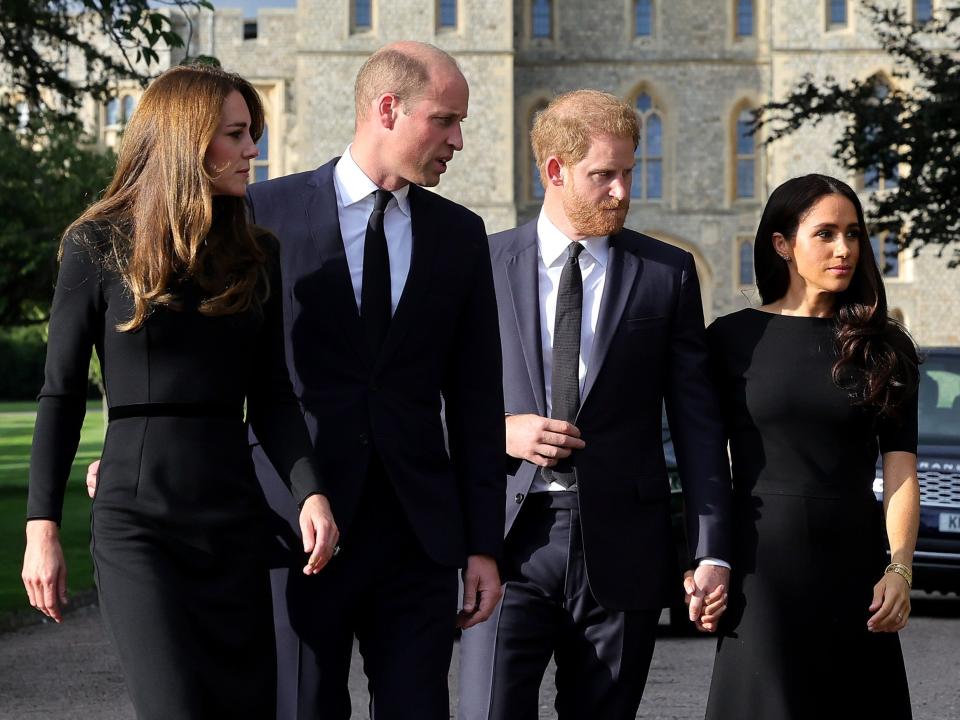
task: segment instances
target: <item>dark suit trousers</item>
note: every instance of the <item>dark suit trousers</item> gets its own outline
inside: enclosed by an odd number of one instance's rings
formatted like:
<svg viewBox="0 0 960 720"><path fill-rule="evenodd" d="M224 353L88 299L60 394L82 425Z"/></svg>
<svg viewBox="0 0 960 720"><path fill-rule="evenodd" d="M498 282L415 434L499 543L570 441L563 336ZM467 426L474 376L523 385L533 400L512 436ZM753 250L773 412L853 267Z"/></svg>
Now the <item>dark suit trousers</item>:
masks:
<svg viewBox="0 0 960 720"><path fill-rule="evenodd" d="M556 662L556 711L559 719L633 720L639 706L653 650L659 611L618 612L602 609L593 598L587 580L576 492L530 494L507 539L501 569L505 585L502 600L491 619L465 632L461 644L460 720L536 720L539 716L539 687L552 654ZM624 548L624 553L643 550Z"/></svg>
<svg viewBox="0 0 960 720"><path fill-rule="evenodd" d="M315 577L292 571L288 596L291 623L301 640L301 648L298 717L302 720L346 720L351 714L348 680L354 635L358 641L371 694L370 717L376 720L449 720L448 674L455 631L457 604L457 569L437 565L423 551L378 460L372 461L360 505L350 530L341 538L342 551Z"/></svg>

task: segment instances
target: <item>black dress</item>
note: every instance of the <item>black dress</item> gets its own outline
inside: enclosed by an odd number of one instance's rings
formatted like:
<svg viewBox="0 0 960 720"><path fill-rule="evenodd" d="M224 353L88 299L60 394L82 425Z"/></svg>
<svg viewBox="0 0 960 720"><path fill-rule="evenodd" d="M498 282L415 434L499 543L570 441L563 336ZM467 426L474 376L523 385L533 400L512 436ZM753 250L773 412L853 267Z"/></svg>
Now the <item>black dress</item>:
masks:
<svg viewBox="0 0 960 720"><path fill-rule="evenodd" d="M907 403L903 422L878 419L874 413L853 405L845 392L832 383L831 370L836 358L832 319L780 316L750 308L716 320L707 332L730 445L734 493L733 511L734 543L729 609L720 622L718 645L706 716L711 720L841 718L911 718L910 701L899 640L896 634L867 632L873 588L886 566L882 510L872 492L878 450L917 452L916 397Z"/></svg>
<svg viewBox="0 0 960 720"><path fill-rule="evenodd" d="M270 296L261 309L223 316L206 316L197 310L201 295L191 282L179 283L180 310L158 307L136 332L118 332L116 325L132 317L132 301L119 275L104 265L108 245L102 228L91 225L67 239L51 312L45 379L40 396L32 451L28 517L60 520L65 486L83 422L91 347L96 346L103 370L110 416L91 521L91 546L102 614L118 650L130 695L140 718L273 718L275 711L276 666L266 548L265 504L253 470L243 411L281 475L291 479L297 501L322 489L304 422L289 382L284 359L280 281L274 238L258 233L258 239L270 252Z"/></svg>

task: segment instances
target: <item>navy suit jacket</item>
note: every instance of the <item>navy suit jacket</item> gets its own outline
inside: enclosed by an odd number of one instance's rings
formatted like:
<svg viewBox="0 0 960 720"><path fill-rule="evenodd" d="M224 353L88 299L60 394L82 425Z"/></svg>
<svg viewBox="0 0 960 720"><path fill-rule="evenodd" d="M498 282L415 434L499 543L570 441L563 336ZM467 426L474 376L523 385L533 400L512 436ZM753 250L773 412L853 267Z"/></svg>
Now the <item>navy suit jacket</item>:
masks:
<svg viewBox="0 0 960 720"><path fill-rule="evenodd" d="M373 451L377 453L416 534L428 555L441 565L461 566L468 554L499 555L502 543L504 478L503 455L504 435L500 345L487 241L482 219L467 209L415 185L409 191L413 242L410 272L379 356L368 357L340 231L333 175L336 159L315 170L249 186L248 196L251 221L272 231L280 240L287 359L294 388L302 404L345 549L349 549L350 529ZM265 457L255 448L254 457L262 485L277 488L279 482ZM288 506L285 511L289 521L296 512ZM441 415L442 403L445 407L446 435Z"/></svg>
<svg viewBox="0 0 960 720"><path fill-rule="evenodd" d="M587 575L594 597L605 608L622 610L659 608L677 593L676 550L671 536L670 491L661 439L662 406L665 401L681 475L686 511L688 540L692 557L729 558L727 519L730 479L719 409L709 375L699 285L692 256L689 252L626 229L611 236L608 266L595 337L576 421L587 447L574 453ZM546 414L538 296L538 249L535 222L490 237L490 246L498 304L503 355L505 412ZM538 470L532 463L508 458L506 529L508 535Z"/></svg>

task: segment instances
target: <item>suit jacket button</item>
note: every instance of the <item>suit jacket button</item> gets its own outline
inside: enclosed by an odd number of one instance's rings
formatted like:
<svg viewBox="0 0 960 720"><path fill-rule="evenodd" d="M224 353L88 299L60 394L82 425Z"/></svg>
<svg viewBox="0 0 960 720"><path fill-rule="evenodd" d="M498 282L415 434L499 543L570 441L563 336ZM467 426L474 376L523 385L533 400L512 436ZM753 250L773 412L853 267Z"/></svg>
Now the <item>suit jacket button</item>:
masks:
<svg viewBox="0 0 960 720"><path fill-rule="evenodd" d="M369 436L365 433L361 433L359 436L359 442L362 447L366 447L369 443Z"/></svg>
<svg viewBox="0 0 960 720"><path fill-rule="evenodd" d="M517 504L521 504L523 502L524 498L524 494L522 493L517 493L515 496L515 501Z"/></svg>

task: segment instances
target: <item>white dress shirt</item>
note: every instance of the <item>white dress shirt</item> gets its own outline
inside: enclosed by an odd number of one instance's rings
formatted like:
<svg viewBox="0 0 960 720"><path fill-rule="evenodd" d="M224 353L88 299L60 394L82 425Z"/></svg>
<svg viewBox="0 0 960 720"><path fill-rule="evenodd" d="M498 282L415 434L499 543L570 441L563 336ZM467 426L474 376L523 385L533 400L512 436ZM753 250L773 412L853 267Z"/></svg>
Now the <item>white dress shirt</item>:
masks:
<svg viewBox="0 0 960 720"><path fill-rule="evenodd" d="M358 310L361 305L365 237L369 217L374 207L373 193L378 189L377 185L367 177L353 159L349 145L335 166L334 179L338 209L338 218L347 261ZM412 230L409 200L409 184L393 192L393 199L389 201L384 213L384 229L389 257L391 288L391 313L395 312L409 273L412 253Z"/></svg>
<svg viewBox="0 0 960 720"><path fill-rule="evenodd" d="M539 263L538 271L539 307L541 346L544 374L544 383L547 415L552 416L552 351L558 289L563 267L567 259L567 249L572 241L549 220L545 212L541 210L537 225ZM578 258L582 276L583 292L579 363L578 372L580 393L582 398L584 380L591 355L605 281L609 244L608 236L587 238L579 242L585 247ZM530 492L576 489L575 485L568 489L556 483L549 483L538 474Z"/></svg>

